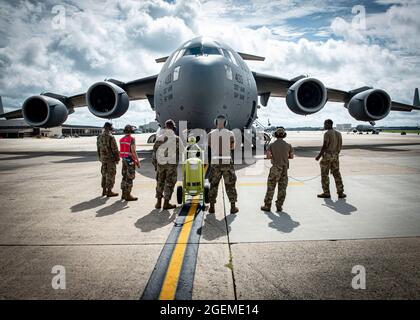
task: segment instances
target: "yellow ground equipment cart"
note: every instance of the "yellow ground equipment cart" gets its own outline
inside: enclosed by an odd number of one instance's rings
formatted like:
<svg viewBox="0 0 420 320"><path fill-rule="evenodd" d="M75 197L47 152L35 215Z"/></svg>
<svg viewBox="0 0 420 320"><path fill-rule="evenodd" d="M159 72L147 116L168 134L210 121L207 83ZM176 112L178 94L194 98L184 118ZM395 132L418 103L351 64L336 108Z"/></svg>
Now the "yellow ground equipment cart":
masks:
<svg viewBox="0 0 420 320"><path fill-rule="evenodd" d="M183 154L182 159L182 185L177 186L177 200L178 204L186 204L186 196L199 196L201 201L205 203L209 203L209 189L208 185L205 185L204 154L193 139L188 139L189 145Z"/></svg>

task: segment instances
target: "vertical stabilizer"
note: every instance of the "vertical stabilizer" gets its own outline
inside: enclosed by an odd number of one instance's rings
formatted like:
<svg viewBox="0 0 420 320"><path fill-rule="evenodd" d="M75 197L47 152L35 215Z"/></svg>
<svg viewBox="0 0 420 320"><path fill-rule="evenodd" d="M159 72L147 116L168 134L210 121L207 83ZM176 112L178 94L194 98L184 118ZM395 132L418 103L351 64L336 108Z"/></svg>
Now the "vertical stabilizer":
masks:
<svg viewBox="0 0 420 320"><path fill-rule="evenodd" d="M0 95L0 114L4 114L4 110L2 101L2 97Z"/></svg>
<svg viewBox="0 0 420 320"><path fill-rule="evenodd" d="M414 94L413 105L416 106L420 106L420 103L419 92L418 88L416 88Z"/></svg>

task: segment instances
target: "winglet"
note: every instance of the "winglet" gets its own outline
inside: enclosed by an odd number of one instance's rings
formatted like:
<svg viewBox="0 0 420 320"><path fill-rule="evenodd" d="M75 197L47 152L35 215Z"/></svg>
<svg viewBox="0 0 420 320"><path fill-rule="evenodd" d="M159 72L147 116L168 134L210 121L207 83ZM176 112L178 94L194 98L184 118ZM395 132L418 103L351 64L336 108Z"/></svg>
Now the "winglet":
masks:
<svg viewBox="0 0 420 320"><path fill-rule="evenodd" d="M265 57L258 56L250 54L240 52L236 52L243 58L241 59L247 60L260 61L264 61L265 59Z"/></svg>
<svg viewBox="0 0 420 320"><path fill-rule="evenodd" d="M420 107L419 89L417 88L415 88L413 103L414 106L416 106Z"/></svg>
<svg viewBox="0 0 420 320"><path fill-rule="evenodd" d="M163 63L167 61L165 60L167 60L169 56L164 56L166 57L163 57L155 59L156 63Z"/></svg>
<svg viewBox="0 0 420 320"><path fill-rule="evenodd" d="M0 95L0 114L4 114L4 110L2 101L2 97Z"/></svg>

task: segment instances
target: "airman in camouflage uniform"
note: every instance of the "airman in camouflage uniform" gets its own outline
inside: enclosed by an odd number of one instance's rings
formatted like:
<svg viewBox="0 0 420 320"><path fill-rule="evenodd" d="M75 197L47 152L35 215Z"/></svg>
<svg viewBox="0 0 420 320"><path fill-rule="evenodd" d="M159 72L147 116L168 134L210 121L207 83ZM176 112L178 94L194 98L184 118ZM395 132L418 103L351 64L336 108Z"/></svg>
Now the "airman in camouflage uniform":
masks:
<svg viewBox="0 0 420 320"><path fill-rule="evenodd" d="M179 160L179 152L180 142L179 138L174 131L176 129L174 121L170 119L165 122L165 127L156 141L153 148L153 157L152 162L156 169L156 178L157 182L156 191L156 197L157 201L155 205L156 210L162 208L162 197L164 200L163 209L167 210L176 208L176 205L169 203L172 196L177 179L177 168Z"/></svg>
<svg viewBox="0 0 420 320"><path fill-rule="evenodd" d="M339 154L341 150L342 146L342 138L341 133L333 129L333 120L327 119L324 123L324 129L327 130L324 136L324 140L322 148L319 154L315 159L317 160L321 159L320 163L321 175L321 181L323 193L318 195L319 198L330 198L329 179L330 170L334 178L339 199L340 198L346 198L346 194L344 194L344 188L339 168Z"/></svg>
<svg viewBox="0 0 420 320"><path fill-rule="evenodd" d="M113 197L119 194L112 191L115 183L116 166L119 161L119 153L117 144L115 139L111 132L112 132L113 128L111 123L107 122L104 126L103 132L97 137L97 151L99 159L102 164L101 168L102 180L101 184L103 189L102 196Z"/></svg>
<svg viewBox="0 0 420 320"><path fill-rule="evenodd" d="M279 127L273 134L276 139L276 141L270 144L267 149L267 158L270 159L272 164L267 181L267 189L264 201L264 205L260 209L264 211L271 211L272 200L273 198L276 186L278 185L278 191L276 205L277 211L281 212L286 195L286 191L288 184L288 177L289 159L293 159L294 155L292 146L283 140L287 135L285 130L283 127Z"/></svg>
<svg viewBox="0 0 420 320"><path fill-rule="evenodd" d="M237 197L236 184L237 178L232 160L231 153L235 148L235 138L233 132L225 128L227 121L225 116L221 115L215 119L216 127L218 128L211 131L208 136L208 144L211 149L211 165L209 175L210 188L209 193L209 198L210 202L209 213L215 213L215 205L220 181L223 176L226 192L231 205L230 213L235 214L240 210L236 207Z"/></svg>

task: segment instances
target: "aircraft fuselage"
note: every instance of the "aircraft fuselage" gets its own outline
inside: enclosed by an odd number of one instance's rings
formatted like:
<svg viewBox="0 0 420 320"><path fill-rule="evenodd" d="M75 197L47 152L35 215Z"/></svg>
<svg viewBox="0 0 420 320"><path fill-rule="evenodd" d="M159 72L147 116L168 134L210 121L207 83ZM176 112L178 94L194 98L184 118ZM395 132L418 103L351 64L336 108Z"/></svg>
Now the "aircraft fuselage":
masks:
<svg viewBox="0 0 420 320"><path fill-rule="evenodd" d="M225 115L228 120L228 128L249 128L256 117L258 97L256 84L252 73L242 58L230 47L220 42L200 37L185 43L169 56L159 74L155 87L154 100L156 119L162 126L167 119L171 118L177 123L182 120L187 121L189 129L200 128L209 130L214 127L214 119L221 114Z"/></svg>

